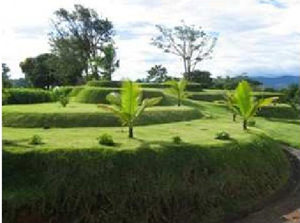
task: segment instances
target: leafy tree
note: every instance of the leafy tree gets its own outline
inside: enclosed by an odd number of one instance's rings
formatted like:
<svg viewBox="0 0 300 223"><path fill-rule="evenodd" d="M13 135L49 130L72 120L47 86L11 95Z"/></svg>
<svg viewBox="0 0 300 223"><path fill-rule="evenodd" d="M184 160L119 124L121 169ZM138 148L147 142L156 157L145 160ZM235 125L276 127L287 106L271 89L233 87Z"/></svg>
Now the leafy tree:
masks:
<svg viewBox="0 0 300 223"><path fill-rule="evenodd" d="M229 109L232 113L232 117L234 122L236 121L236 117L238 114L238 109L236 105L235 104L234 98L234 94L230 92L226 92L225 96L226 102L227 105Z"/></svg>
<svg viewBox="0 0 300 223"><path fill-rule="evenodd" d="M184 73L187 74L195 70L197 64L202 61L206 59L210 59L217 40L217 36L206 33L201 27L188 26L183 22L181 26L176 26L171 29L161 25L156 25L160 33L160 35L152 39L152 44L163 50L166 53L170 53L180 57L182 59L184 67Z"/></svg>
<svg viewBox="0 0 300 223"><path fill-rule="evenodd" d="M212 81L211 74L209 71L205 71L195 70L187 74L185 74L185 75L188 81L193 82L199 83L201 84L203 88L207 88L211 86L212 85Z"/></svg>
<svg viewBox="0 0 300 223"><path fill-rule="evenodd" d="M8 88L12 86L11 79L10 81L10 76L7 74L10 72L10 68L8 67L6 63L2 63L2 89L4 88Z"/></svg>
<svg viewBox="0 0 300 223"><path fill-rule="evenodd" d="M69 53L72 55L77 54L79 60L84 63L84 70L86 75L90 78L99 79L99 72L97 64L93 63L94 60L99 57L102 50L105 44L112 41L113 31L113 26L111 22L106 19L100 18L95 10L87 8L81 5L74 5L74 11L70 12L62 8L55 12L56 20L53 20L53 30L50 34L50 42L55 51L65 50L64 54L66 54L68 49L72 52ZM89 70L91 70L91 77L89 77ZM69 57L74 59L73 55ZM77 63L75 59L73 63Z"/></svg>
<svg viewBox="0 0 300 223"><path fill-rule="evenodd" d="M188 95L186 91L185 90L186 86L188 82L184 79L182 79L179 81L173 80L165 82L167 83L165 84L170 85L170 88L167 89L167 92L177 97L177 101L178 107L180 107L183 99L187 97Z"/></svg>
<svg viewBox="0 0 300 223"><path fill-rule="evenodd" d="M213 79L213 87L219 89L225 89L232 90L236 88L240 82L244 80L248 82L252 88L258 88L262 83L258 81L252 79L246 75L244 74L233 77L227 76L223 78L224 77L219 76L215 79Z"/></svg>
<svg viewBox="0 0 300 223"><path fill-rule="evenodd" d="M112 43L103 48L103 56L95 59L94 62L94 63L102 69L101 73L103 79L108 80L110 81L112 78L113 71L114 73L116 69L119 68L120 62L117 58L116 50L115 49Z"/></svg>
<svg viewBox="0 0 300 223"><path fill-rule="evenodd" d="M61 79L63 85L75 85L83 83L83 72L86 66L86 62L83 58L84 53L78 48L76 39L71 37L67 39L59 38L61 39L56 39L55 44L51 43L51 51L56 57L52 59L52 63Z"/></svg>
<svg viewBox="0 0 300 223"><path fill-rule="evenodd" d="M231 106L230 109L233 109L235 113L240 115L243 119L243 129L247 131L248 121L249 119L254 116L259 108L271 104L273 101L278 99L278 97L272 97L259 99L257 100L254 96L253 98L252 90L248 82L243 80L238 85L231 99L232 101L230 102Z"/></svg>
<svg viewBox="0 0 300 223"><path fill-rule="evenodd" d="M152 67L151 68L151 69L147 71L148 75L146 78L146 82L150 82L161 83L171 79L168 75L167 77L167 69L161 65L156 65Z"/></svg>
<svg viewBox="0 0 300 223"><path fill-rule="evenodd" d="M105 104L99 104L98 106L107 110L111 111L121 119L123 125L128 126L129 130L129 138L133 138L133 128L137 119L142 113L146 108L154 105L160 102L162 98L158 97L149 99L144 99L141 104L141 106L139 106L141 99L142 93L141 89L138 84L128 80L123 82L122 85L121 94L116 93L112 93L108 94L106 98L113 106L103 105Z"/></svg>
<svg viewBox="0 0 300 223"><path fill-rule="evenodd" d="M54 59L55 55L47 53L39 55L37 57L33 58L26 58L25 61L24 61L20 63L20 67L22 71L25 75L25 78L30 81L34 87L41 88L45 88L49 89L51 85L52 86L55 85L59 85L59 77L57 77L56 72L53 67L52 64L52 60Z"/></svg>
<svg viewBox="0 0 300 223"><path fill-rule="evenodd" d="M297 84L290 84L287 89L283 90L283 92L285 96L285 100L293 109L297 111L297 108L300 103L300 96L299 85Z"/></svg>

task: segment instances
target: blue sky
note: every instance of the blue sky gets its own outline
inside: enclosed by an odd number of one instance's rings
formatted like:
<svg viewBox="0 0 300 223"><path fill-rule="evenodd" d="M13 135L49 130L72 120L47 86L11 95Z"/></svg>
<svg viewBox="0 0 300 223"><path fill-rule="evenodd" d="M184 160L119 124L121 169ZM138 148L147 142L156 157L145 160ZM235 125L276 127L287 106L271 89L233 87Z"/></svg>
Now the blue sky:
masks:
<svg viewBox="0 0 300 223"><path fill-rule="evenodd" d="M175 56L164 53L150 44L150 39L158 34L154 24L160 24L171 27L179 24L183 18L186 24L193 24L201 27L209 32L217 32L219 37L212 60L206 61L198 65L197 69L208 70L215 76L236 75L246 72L250 75L265 75L270 76L287 75L299 75L300 69L300 0L294 0L154 0L150 1L136 0L63 0L40 1L34 0L21 1L17 0L12 0L2 3L1 21L6 21L2 25L1 46L2 62L7 63L11 70L11 77L16 78L23 76L18 64L27 57L32 57L49 51L48 34L50 30L50 21L55 10L61 7L72 9L74 4L82 4L87 7L93 8L101 15L112 21L115 27L116 34L115 38L122 67L113 75L114 79L129 78L133 79L145 77L149 68L157 64L163 64L168 70L170 75L179 76L183 71L182 61Z"/></svg>

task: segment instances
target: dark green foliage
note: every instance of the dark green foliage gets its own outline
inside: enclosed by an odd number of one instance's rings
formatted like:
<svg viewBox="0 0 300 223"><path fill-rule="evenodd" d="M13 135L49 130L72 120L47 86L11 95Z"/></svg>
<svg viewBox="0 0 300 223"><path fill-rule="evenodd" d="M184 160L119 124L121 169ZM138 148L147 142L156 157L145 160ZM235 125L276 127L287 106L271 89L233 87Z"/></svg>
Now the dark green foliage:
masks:
<svg viewBox="0 0 300 223"><path fill-rule="evenodd" d="M62 68L69 73L68 76L76 74L81 74L80 70L84 70L87 78L88 79L92 78L99 79L99 66L95 63L93 63L101 54L104 45L112 42L112 37L114 33L112 24L108 19L100 18L96 11L78 4L76 4L73 11L69 11L63 8L58 9L55 13L56 18L52 20L53 24L53 29L50 35L50 43L53 51L59 58L62 62L63 66ZM76 66L77 69L71 69Z"/></svg>
<svg viewBox="0 0 300 223"><path fill-rule="evenodd" d="M202 88L210 88L212 84L212 82L211 73L209 71L205 71L195 70L189 73L185 74L184 75L188 81L197 83L201 84Z"/></svg>
<svg viewBox="0 0 300 223"><path fill-rule="evenodd" d="M224 131L219 132L217 133L215 138L221 140L230 140L230 134Z"/></svg>
<svg viewBox="0 0 300 223"><path fill-rule="evenodd" d="M62 112L58 113L23 113L20 109L20 112L7 112L3 111L2 116L3 126L8 127L17 127L34 128L47 126L48 127L60 127L64 128L73 127L107 127L120 126L121 124L119 118L115 116L111 113L103 112L79 113ZM189 108L183 108L179 109L175 108L169 108L165 108L155 109L150 109L145 111L137 121L136 125L147 125L154 124L175 122L180 121L187 121L200 118L204 115L197 109Z"/></svg>
<svg viewBox="0 0 300 223"><path fill-rule="evenodd" d="M2 63L2 89L4 88L8 88L12 86L12 83L10 79L10 75L9 74L10 70L6 63Z"/></svg>
<svg viewBox="0 0 300 223"><path fill-rule="evenodd" d="M67 96L63 95L62 94L59 98L59 103L64 107L68 106L66 105L69 104L69 98Z"/></svg>
<svg viewBox="0 0 300 223"><path fill-rule="evenodd" d="M29 144L34 145L39 145L43 143L42 140L41 136L37 135L33 135L31 139L29 140Z"/></svg>
<svg viewBox="0 0 300 223"><path fill-rule="evenodd" d="M114 92L120 92L120 88L104 88L90 87L86 87L79 92L76 98L76 101L82 103L87 103L96 104L100 103L104 104L108 104L108 102L106 99L106 97L109 93ZM161 97L163 98L159 104L157 105L169 105L169 103L166 99L163 92L156 90L148 89L143 89L142 92L142 99L156 97Z"/></svg>
<svg viewBox="0 0 300 223"><path fill-rule="evenodd" d="M264 107L259 110L257 114L259 116L269 118L276 118L295 119L299 118L299 115L300 111L298 110L296 110L290 107L284 106L267 106L269 107Z"/></svg>
<svg viewBox="0 0 300 223"><path fill-rule="evenodd" d="M224 77L218 76L217 78L213 79L213 88L220 89L224 89L231 90L235 89L242 80L244 80L248 82L253 89L255 89L262 84L258 81L252 79L245 74L242 74L234 77L230 77L228 76Z"/></svg>
<svg viewBox="0 0 300 223"><path fill-rule="evenodd" d="M188 97L189 98L193 100L207 101L210 102L224 100L224 94L220 93L221 94L218 94L203 93L199 94L189 94Z"/></svg>
<svg viewBox="0 0 300 223"><path fill-rule="evenodd" d="M152 67L151 68L151 69L147 71L148 75L146 78L146 82L162 83L171 79L171 77L167 76L167 69L161 65L156 65Z"/></svg>
<svg viewBox="0 0 300 223"><path fill-rule="evenodd" d="M43 90L39 89L35 89L17 88L11 88L6 90L8 94L7 100L7 104L29 104L38 103L49 102L53 101L53 93L50 91Z"/></svg>
<svg viewBox="0 0 300 223"><path fill-rule="evenodd" d="M22 71L25 75L25 77L34 87L39 88L45 88L50 89L51 86L59 85L61 81L59 76L56 71L54 65L53 67L53 62L56 58L55 54L43 53L45 54L41 54L36 57L32 58L27 58L22 62L20 63L20 67Z"/></svg>
<svg viewBox="0 0 300 223"><path fill-rule="evenodd" d="M226 147L203 147L187 144L183 147L172 144L153 142L157 149L150 149L151 142L145 144L136 150L123 150L119 151L108 149L72 150L72 149L49 151L12 152L6 145L3 152L3 221L7 223L16 222L16 217L23 213L30 213L34 216L43 216L48 223L54 218L59 222L76 222L81 221L87 223L122 223L127 222L154 223L173 222L205 223L219 221L228 214L234 214L244 209L251 207L261 200L269 196L285 184L289 173L289 163L283 151L271 140L258 140L248 144L229 143Z"/></svg>
<svg viewBox="0 0 300 223"><path fill-rule="evenodd" d="M105 133L98 137L99 144L102 145L110 146L114 146L115 144L111 135Z"/></svg>
<svg viewBox="0 0 300 223"><path fill-rule="evenodd" d="M172 138L173 143L178 144L182 143L182 140L180 136L176 136Z"/></svg>

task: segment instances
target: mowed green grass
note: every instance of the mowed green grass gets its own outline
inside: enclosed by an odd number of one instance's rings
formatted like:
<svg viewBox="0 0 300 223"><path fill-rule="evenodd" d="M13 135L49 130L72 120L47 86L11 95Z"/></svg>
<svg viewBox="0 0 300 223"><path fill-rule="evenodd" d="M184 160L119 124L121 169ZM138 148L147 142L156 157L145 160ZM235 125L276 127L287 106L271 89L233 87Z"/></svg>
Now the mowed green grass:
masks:
<svg viewBox="0 0 300 223"><path fill-rule="evenodd" d="M158 141L171 142L173 137L177 136L181 137L184 142L194 144L205 145L226 144L226 142L215 139L216 133L220 131L226 131L231 135L232 139L237 141L250 140L253 132L261 132L282 143L298 148L300 148L300 124L299 120L277 119L269 119L258 117L255 118L257 125L247 132L242 130L241 120L238 118L237 122L232 122L232 118L231 114L224 105L207 102L197 102L190 100L186 100L183 107L192 106L200 109L202 113L211 118L207 118L185 122L154 125L143 127L134 127L135 135L136 139L130 140L127 137L127 127L75 128L60 129L58 128L45 129L39 128L3 128L3 139L13 141L25 148L29 147L37 149L38 148L58 149L63 148L88 148L101 147L98 143L97 139L101 134L106 133L111 134L117 145L114 149L129 149L138 148L143 142ZM99 108L95 105L90 104L70 103L66 108L62 108L58 103L43 103L45 104L25 105L15 105L3 106L3 112L17 112L58 113L78 113L107 112ZM41 135L45 144L38 146L28 146L28 140L34 135ZM149 110L164 110L173 109L174 106L164 107L149 108ZM287 105L278 105L284 107Z"/></svg>
<svg viewBox="0 0 300 223"><path fill-rule="evenodd" d="M106 133L111 134L117 146L111 148L120 150L125 149L135 149L146 143L154 144L152 145L155 146L156 142L172 142L172 138L176 136L180 137L184 143L187 143L203 145L218 145L228 143L232 141L223 141L215 139L216 133L220 131L226 131L231 135L232 139L241 142L250 142L252 137L260 133L258 130L252 129L248 132L242 131L240 123L233 123L229 120L225 120L221 121L217 119L203 119L191 121L147 126L142 127L138 126L134 128L135 139L128 139L128 131L126 127L88 128L68 128L64 129L60 128L43 129L39 128L13 128L3 127L3 139L12 143L15 144L14 148L18 148L27 150L36 149L61 149L65 148L70 149L95 148L104 146L98 144L97 138L102 134ZM32 146L28 144L29 139L34 135L40 135L43 139L44 145Z"/></svg>
<svg viewBox="0 0 300 223"><path fill-rule="evenodd" d="M81 103L71 102L65 107L61 107L63 106L58 103L46 103L34 104L14 105L10 105L2 106L2 112L7 112L26 113L92 113L96 112L101 113L105 113L110 112L105 110L98 107L94 104L85 104ZM155 110L171 110L177 107L175 106L157 106L148 108L146 109L152 111ZM185 108L185 105L180 108Z"/></svg>

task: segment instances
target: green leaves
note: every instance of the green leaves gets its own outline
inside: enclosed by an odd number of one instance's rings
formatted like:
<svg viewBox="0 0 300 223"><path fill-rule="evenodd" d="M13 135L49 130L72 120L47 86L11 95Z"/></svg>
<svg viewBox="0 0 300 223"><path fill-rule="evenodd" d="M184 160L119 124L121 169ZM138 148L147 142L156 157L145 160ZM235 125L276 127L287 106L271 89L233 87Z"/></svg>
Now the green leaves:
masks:
<svg viewBox="0 0 300 223"><path fill-rule="evenodd" d="M148 99L144 99L140 107L141 95L141 89L137 83L127 80L122 83L121 95L117 93L112 93L108 94L106 98L113 106L103 105L105 104L100 104L97 106L112 112L120 118L123 124L127 126L131 129L133 126L135 121L142 113L146 108L154 105L160 102L162 98L161 97ZM129 134L129 138L133 136Z"/></svg>
<svg viewBox="0 0 300 223"><path fill-rule="evenodd" d="M256 100L256 99L253 95L252 90L250 86L247 81L241 81L235 91L234 94L227 93L226 97L227 99L227 103L229 107L233 112L238 114L243 118L244 122L244 128L247 129L247 122L250 118L256 114L257 110L261 107L270 105L273 101L278 99L278 97L273 97L262 99Z"/></svg>
<svg viewBox="0 0 300 223"><path fill-rule="evenodd" d="M188 95L185 89L187 85L188 81L184 80L186 79L182 79L179 81L173 80L165 82L167 83L165 84L170 85L170 89L169 87L166 91L171 94L177 97L178 101L178 106L182 105L181 104L182 99L186 98Z"/></svg>

